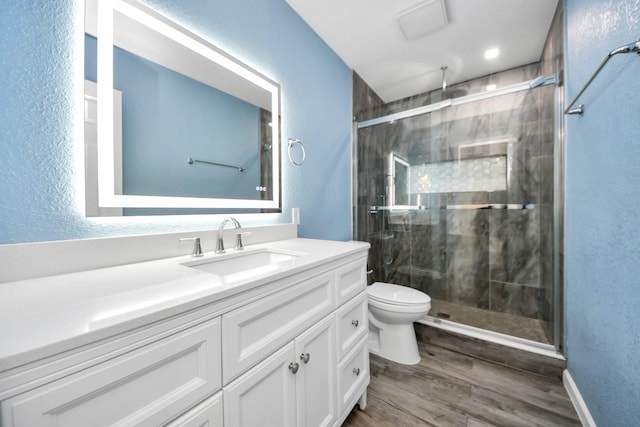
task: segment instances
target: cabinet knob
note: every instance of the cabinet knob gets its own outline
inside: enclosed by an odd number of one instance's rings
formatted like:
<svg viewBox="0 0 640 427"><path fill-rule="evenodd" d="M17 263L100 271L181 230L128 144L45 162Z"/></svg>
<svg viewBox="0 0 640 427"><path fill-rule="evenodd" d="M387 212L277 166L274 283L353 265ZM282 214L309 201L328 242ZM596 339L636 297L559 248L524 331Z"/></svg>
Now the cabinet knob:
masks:
<svg viewBox="0 0 640 427"><path fill-rule="evenodd" d="M357 328L359 324L359 321L358 320L354 320L351 322L353 326Z"/></svg>
<svg viewBox="0 0 640 427"><path fill-rule="evenodd" d="M353 371L353 372L357 377L360 373L360 369L358 368L354 368Z"/></svg>
<svg viewBox="0 0 640 427"><path fill-rule="evenodd" d="M296 374L299 369L299 364L297 363L292 363L294 362L290 363L288 368L292 371L293 374Z"/></svg>
<svg viewBox="0 0 640 427"><path fill-rule="evenodd" d="M309 362L310 358L310 354L308 353L303 353L300 355L300 359L306 364Z"/></svg>

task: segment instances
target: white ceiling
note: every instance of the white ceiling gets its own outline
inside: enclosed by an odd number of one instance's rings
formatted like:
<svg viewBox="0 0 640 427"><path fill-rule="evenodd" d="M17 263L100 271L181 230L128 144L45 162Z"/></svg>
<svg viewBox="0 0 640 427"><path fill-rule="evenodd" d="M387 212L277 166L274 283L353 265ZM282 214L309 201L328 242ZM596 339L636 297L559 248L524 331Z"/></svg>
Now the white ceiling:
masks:
<svg viewBox="0 0 640 427"><path fill-rule="evenodd" d="M445 27L413 40L406 40L397 20L397 16L418 5L440 0L285 0L342 59L350 67L354 70L387 102L435 89L442 86L442 66L447 66L447 85L534 62L539 60L558 0L444 0L449 22ZM491 60L484 59L484 51L497 46L501 52L498 58Z"/></svg>

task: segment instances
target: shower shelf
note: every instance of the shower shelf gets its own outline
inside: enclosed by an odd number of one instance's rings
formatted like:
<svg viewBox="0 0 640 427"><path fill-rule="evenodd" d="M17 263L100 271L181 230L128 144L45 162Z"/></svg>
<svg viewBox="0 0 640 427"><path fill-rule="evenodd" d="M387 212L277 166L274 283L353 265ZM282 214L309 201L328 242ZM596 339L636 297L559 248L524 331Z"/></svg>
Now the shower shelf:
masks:
<svg viewBox="0 0 640 427"><path fill-rule="evenodd" d="M401 211L424 210L438 210L442 209L451 210L479 210L483 209L502 210L530 210L535 209L536 205L534 204L462 204L458 205L446 205L439 207L432 207L421 205L406 205L384 206L370 206L370 212L373 213L380 211Z"/></svg>

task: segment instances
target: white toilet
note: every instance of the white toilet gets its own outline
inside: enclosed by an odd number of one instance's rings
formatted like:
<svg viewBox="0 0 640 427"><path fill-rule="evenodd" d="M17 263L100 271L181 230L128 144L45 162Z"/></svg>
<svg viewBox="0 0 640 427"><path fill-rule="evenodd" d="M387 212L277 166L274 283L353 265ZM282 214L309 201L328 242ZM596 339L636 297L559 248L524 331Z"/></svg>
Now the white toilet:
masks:
<svg viewBox="0 0 640 427"><path fill-rule="evenodd" d="M388 283L376 282L368 287L369 327L369 349L371 353L395 362L411 365L416 364L421 360L418 350L413 323L427 314L431 307L431 300L429 296L422 292L412 288Z"/></svg>

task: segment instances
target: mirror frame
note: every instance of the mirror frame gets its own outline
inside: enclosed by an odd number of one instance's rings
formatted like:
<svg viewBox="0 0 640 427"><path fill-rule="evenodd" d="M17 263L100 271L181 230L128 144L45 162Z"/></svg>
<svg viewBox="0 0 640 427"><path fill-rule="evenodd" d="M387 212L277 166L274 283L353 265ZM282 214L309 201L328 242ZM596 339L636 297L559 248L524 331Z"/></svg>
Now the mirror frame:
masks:
<svg viewBox="0 0 640 427"><path fill-rule="evenodd" d="M92 0L97 2L97 97L99 101L97 107L98 135L98 203L100 207L135 208L205 208L228 209L262 209L272 211L281 209L280 202L280 86L276 83L252 69L210 43L155 11L133 0L116 0L106 1ZM114 170L115 166L113 134L114 115L113 110L113 62L114 10L158 32L164 36L271 93L272 123L272 173L273 199L267 200L208 198L159 196L125 195L116 193Z"/></svg>

